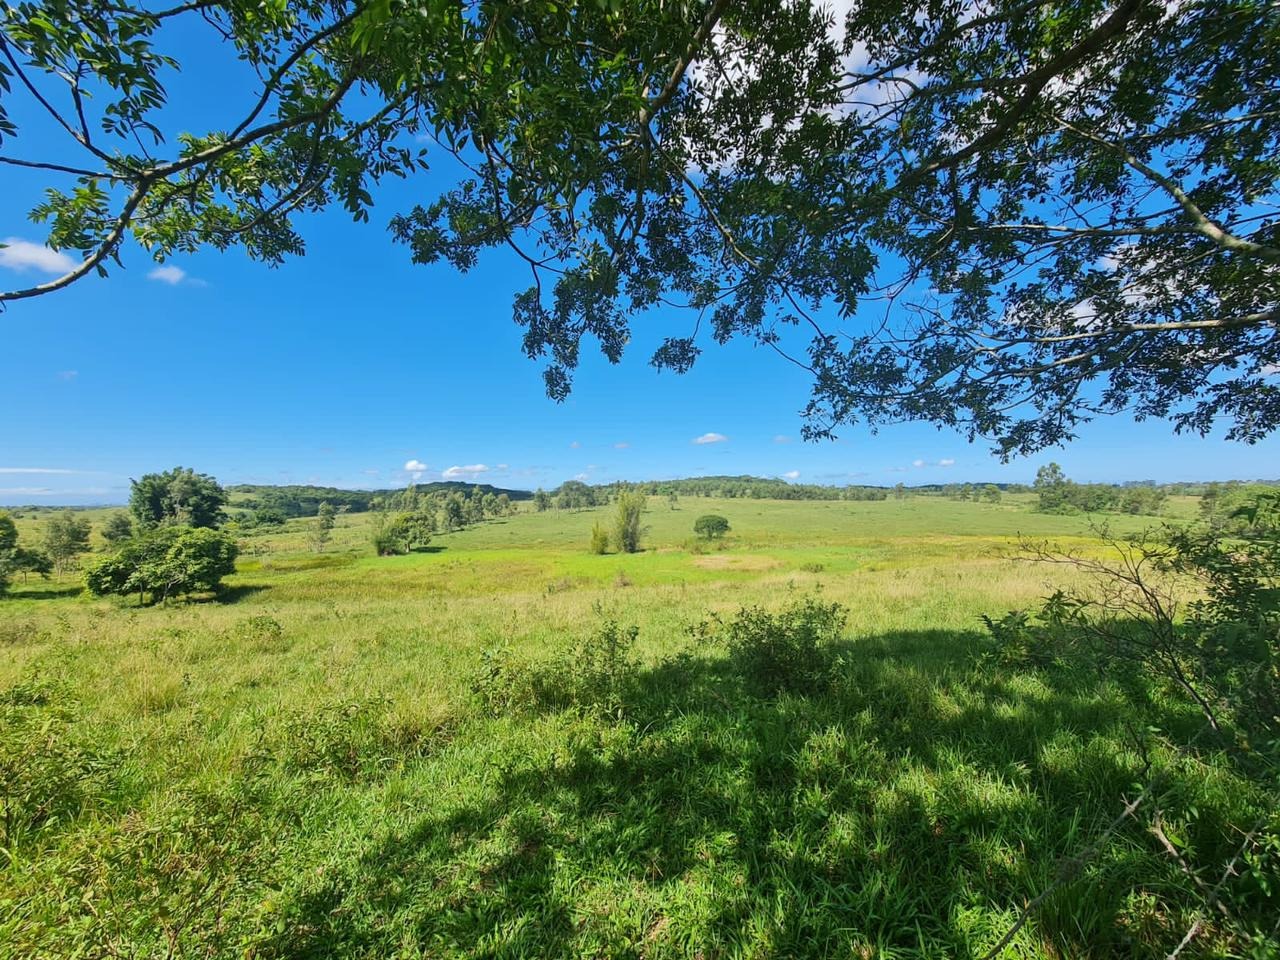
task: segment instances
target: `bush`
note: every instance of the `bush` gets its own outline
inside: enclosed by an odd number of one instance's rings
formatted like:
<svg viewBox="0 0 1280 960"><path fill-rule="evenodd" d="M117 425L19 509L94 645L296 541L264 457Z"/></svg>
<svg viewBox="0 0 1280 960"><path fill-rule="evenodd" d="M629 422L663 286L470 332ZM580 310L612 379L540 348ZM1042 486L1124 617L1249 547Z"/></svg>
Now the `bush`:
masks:
<svg viewBox="0 0 1280 960"><path fill-rule="evenodd" d="M548 662L535 665L517 660L505 644L482 651L481 662L472 676L471 691L484 711L495 716L538 708L573 708L618 717L633 699L640 663L632 655L639 631L637 626L622 626L612 619L605 619L597 629Z"/></svg>
<svg viewBox="0 0 1280 960"><path fill-rule="evenodd" d="M695 522L694 527L695 534L704 539L719 539L726 535L730 529L729 521L722 516L710 514L699 517Z"/></svg>
<svg viewBox="0 0 1280 960"><path fill-rule="evenodd" d="M96 596L138 593L140 601L157 602L172 597L200 591L217 591L221 585L221 578L234 572L234 564L238 551L235 541L225 533L206 528L162 527L126 543L119 551L97 562L87 571L85 581L90 592Z"/></svg>
<svg viewBox="0 0 1280 960"><path fill-rule="evenodd" d="M605 527L597 521L592 528L589 549L592 554L598 555L602 555L607 552L609 541L609 535Z"/></svg>
<svg viewBox="0 0 1280 960"><path fill-rule="evenodd" d="M783 692L811 692L825 687L830 673L830 644L838 640L847 620L847 610L838 603L825 603L814 597L806 597L776 613L770 613L759 607L743 608L723 626L723 635L734 663L755 690L768 696Z"/></svg>
<svg viewBox="0 0 1280 960"><path fill-rule="evenodd" d="M616 506L614 537L615 545L619 552L634 553L639 551L642 532L641 525L641 515L645 507L645 498L642 494L623 490L618 496Z"/></svg>

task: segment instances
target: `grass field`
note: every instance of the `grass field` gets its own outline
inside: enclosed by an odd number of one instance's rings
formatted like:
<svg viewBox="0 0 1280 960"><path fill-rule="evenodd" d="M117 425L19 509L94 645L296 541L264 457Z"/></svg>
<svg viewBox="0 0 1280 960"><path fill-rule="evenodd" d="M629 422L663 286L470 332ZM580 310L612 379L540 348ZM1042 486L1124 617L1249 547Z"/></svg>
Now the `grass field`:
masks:
<svg viewBox="0 0 1280 960"><path fill-rule="evenodd" d="M223 599L143 608L80 596L75 579L18 583L0 606L0 710L4 711L5 838L0 865L0 957L981 957L1138 790L1150 762L1172 769L1168 825L1208 858L1257 812L1251 791L1208 761L1142 754L1132 733L1155 716L1170 740L1190 739L1195 712L1154 690L1150 714L1138 717L1114 678L997 666L978 616L1034 603L1053 572L1008 559L1018 533L1090 545L1087 519L1039 515L1017 497L997 506L920 497L888 502L650 501L644 553L595 557L585 551L588 529L608 511L526 513L435 538L426 552L375 559L364 515L343 516L325 553L309 553L302 521L247 541ZM1010 957L1166 957L1194 918L1196 898L1178 864L1138 825L1123 828L1039 909L1002 953ZM758 691L723 644L700 638L699 624L755 604L775 611L809 595L846 606L847 622L827 653L836 666L820 687ZM479 676L549 687L572 676L579 643L610 620L639 629L624 695L603 703L569 694L483 699L472 692ZM704 511L728 516L734 531L721 548L693 550L691 524ZM1211 925L1182 956L1237 955ZM1137 530L1153 518L1115 517L1118 530ZM1169 512L1190 516L1195 502L1173 500Z"/></svg>

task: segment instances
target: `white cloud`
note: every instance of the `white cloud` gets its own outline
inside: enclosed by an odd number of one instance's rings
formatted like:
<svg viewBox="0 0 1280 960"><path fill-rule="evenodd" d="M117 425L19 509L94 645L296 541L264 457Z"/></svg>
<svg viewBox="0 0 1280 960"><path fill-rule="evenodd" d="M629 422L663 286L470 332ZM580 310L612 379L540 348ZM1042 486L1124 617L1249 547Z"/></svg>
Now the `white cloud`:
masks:
<svg viewBox="0 0 1280 960"><path fill-rule="evenodd" d="M149 279L156 280L171 285L177 285L183 282L187 276L186 272L182 269L173 265L164 265L156 267L147 274Z"/></svg>
<svg viewBox="0 0 1280 960"><path fill-rule="evenodd" d="M574 475L572 479L578 481L583 482L587 481L589 475L586 473L579 473Z"/></svg>
<svg viewBox="0 0 1280 960"><path fill-rule="evenodd" d="M801 476L800 471L796 470L792 470L782 474L783 478L790 480L796 480Z"/></svg>
<svg viewBox="0 0 1280 960"><path fill-rule="evenodd" d="M472 464L474 465L452 466L442 472L443 479L456 479L466 477L471 477L473 478L489 471L489 467L483 464Z"/></svg>
<svg viewBox="0 0 1280 960"><path fill-rule="evenodd" d="M0 247L0 266L20 272L24 272L30 269L49 274L64 274L76 267L76 261L66 254L41 245L13 237L8 237L3 240L4 247Z"/></svg>
<svg viewBox="0 0 1280 960"><path fill-rule="evenodd" d="M0 488L0 495L19 496L46 496L55 493L51 488L35 487L8 487L6 488Z"/></svg>
<svg viewBox="0 0 1280 960"><path fill-rule="evenodd" d="M581 443L576 440L570 443L570 449L578 449L581 447Z"/></svg>
<svg viewBox="0 0 1280 960"><path fill-rule="evenodd" d="M722 434L714 432L708 432L694 439L692 442L699 445L719 443L727 441L728 437Z"/></svg>
<svg viewBox="0 0 1280 960"><path fill-rule="evenodd" d="M422 478L423 473L429 469L428 465L415 458L407 461L402 469L411 474L413 480L418 480Z"/></svg>
<svg viewBox="0 0 1280 960"><path fill-rule="evenodd" d="M926 466L926 461L922 459L917 459L912 462L912 466L918 468L922 468Z"/></svg>
<svg viewBox="0 0 1280 960"><path fill-rule="evenodd" d="M788 444L792 442L792 440L789 436L783 435L776 435L773 439L774 444Z"/></svg>
<svg viewBox="0 0 1280 960"><path fill-rule="evenodd" d="M505 471L509 469L509 465L504 463L500 463L496 466L498 470Z"/></svg>
<svg viewBox="0 0 1280 960"><path fill-rule="evenodd" d="M956 461L952 458L946 458L939 460L938 465L942 467L949 467L954 465Z"/></svg>
<svg viewBox="0 0 1280 960"><path fill-rule="evenodd" d="M613 445L615 449L621 450L630 449L630 443L626 442L618 442Z"/></svg>

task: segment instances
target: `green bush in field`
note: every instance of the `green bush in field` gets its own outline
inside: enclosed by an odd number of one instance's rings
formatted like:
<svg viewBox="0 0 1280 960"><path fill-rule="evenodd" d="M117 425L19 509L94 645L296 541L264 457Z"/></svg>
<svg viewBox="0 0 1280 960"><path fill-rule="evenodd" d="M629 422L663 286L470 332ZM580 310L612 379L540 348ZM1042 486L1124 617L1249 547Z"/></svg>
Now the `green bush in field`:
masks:
<svg viewBox="0 0 1280 960"><path fill-rule="evenodd" d="M234 572L234 565L238 550L235 541L225 533L205 528L170 527L160 527L128 542L117 552L98 561L86 573L85 583L91 593L98 596L137 593L142 601L149 596L151 603L199 591L216 591L221 585L221 578Z"/></svg>
<svg viewBox="0 0 1280 960"><path fill-rule="evenodd" d="M642 533L641 516L645 508L646 500L642 494L624 490L618 495L615 508L614 541L617 550L622 553L634 553L639 551Z"/></svg>
<svg viewBox="0 0 1280 960"><path fill-rule="evenodd" d="M723 634L732 660L756 692L772 695L782 692L805 693L824 688L830 673L830 645L839 639L847 619L847 611L838 603L825 603L814 597L806 597L773 614L760 607L745 607L723 625Z"/></svg>
<svg viewBox="0 0 1280 960"><path fill-rule="evenodd" d="M589 547L591 553L597 555L602 555L607 552L609 544L609 534L606 528L597 521L592 528Z"/></svg>
<svg viewBox="0 0 1280 960"><path fill-rule="evenodd" d="M695 534L704 539L719 539L725 536L730 530L729 521L723 516L712 514L700 516L695 522L694 529Z"/></svg>

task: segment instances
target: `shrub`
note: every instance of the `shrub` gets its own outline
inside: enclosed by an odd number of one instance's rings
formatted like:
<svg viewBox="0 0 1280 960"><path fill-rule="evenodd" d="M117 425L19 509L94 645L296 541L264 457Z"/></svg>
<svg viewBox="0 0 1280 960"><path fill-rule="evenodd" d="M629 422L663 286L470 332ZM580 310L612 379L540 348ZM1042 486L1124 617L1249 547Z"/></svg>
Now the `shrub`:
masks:
<svg viewBox="0 0 1280 960"><path fill-rule="evenodd" d="M602 524L596 522L592 528L589 547L591 553L597 555L602 555L606 553L609 545L609 536L608 532Z"/></svg>
<svg viewBox="0 0 1280 960"><path fill-rule="evenodd" d="M639 551L642 533L641 524L641 515L645 507L645 497L640 493L624 491L617 496L614 530L614 543L619 552L632 553Z"/></svg>
<svg viewBox="0 0 1280 960"><path fill-rule="evenodd" d="M138 593L140 601L157 602L168 598L200 591L217 591L221 585L221 578L234 572L234 564L238 551L235 541L227 534L207 528L170 527L159 528L126 543L119 551L97 562L87 571L85 581L90 592L95 595Z"/></svg>
<svg viewBox="0 0 1280 960"><path fill-rule="evenodd" d="M275 650L284 646L284 631L282 625L273 617L266 615L255 615L238 622L227 634L228 640L263 650Z"/></svg>
<svg viewBox="0 0 1280 960"><path fill-rule="evenodd" d="M825 603L814 597L806 597L776 613L770 613L759 607L743 608L722 627L732 661L756 691L768 695L783 692L809 692L825 687L830 671L830 644L838 640L847 620L847 611L838 603Z"/></svg>
<svg viewBox="0 0 1280 960"><path fill-rule="evenodd" d="M726 535L730 529L729 521L723 516L708 514L700 517L695 521L694 528L695 534L704 539L719 539Z"/></svg>

